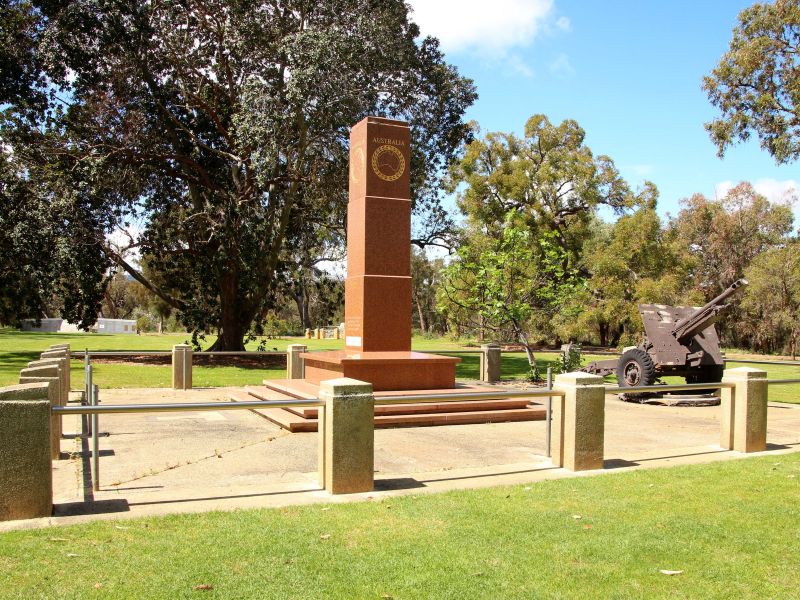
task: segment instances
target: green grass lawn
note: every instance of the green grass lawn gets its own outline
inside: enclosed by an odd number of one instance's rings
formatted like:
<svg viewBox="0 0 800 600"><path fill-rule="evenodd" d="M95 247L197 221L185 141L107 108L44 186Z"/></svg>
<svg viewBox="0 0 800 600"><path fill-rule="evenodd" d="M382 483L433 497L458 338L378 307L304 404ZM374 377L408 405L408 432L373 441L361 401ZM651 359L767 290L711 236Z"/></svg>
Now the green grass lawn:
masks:
<svg viewBox="0 0 800 600"><path fill-rule="evenodd" d="M0 385L9 385L17 382L20 370L30 361L38 358L39 352L56 343L69 343L74 350L116 350L120 351L143 350L170 350L173 345L187 341L187 334L144 335L104 334L59 334L24 332L0 328ZM168 387L171 383L170 366L111 364L98 363L94 367L94 381L102 387ZM193 382L196 387L216 387L260 384L263 379L285 377L283 369L244 368L225 366L195 366L193 370ZM445 339L432 339L418 336L413 338L413 348L420 351L443 350L445 354L461 357L462 361L457 368L457 379L477 379L479 375L479 355L472 353L458 353L465 348L458 343ZM502 373L503 379L526 379L529 371L526 355L521 353L503 353ZM289 343L304 343L312 350L341 349L344 340L309 340L294 338L265 340L267 349L285 350ZM788 365L746 365L729 362L727 367L742 366L755 366L766 369L771 378L800 378L800 367ZM800 385L770 387L770 399L776 401L800 403ZM559 355L554 352L538 352L536 358L540 372L544 375L549 365L554 367ZM81 361L75 360L72 366L72 386L76 389L83 387L83 367ZM583 363L610 357L586 354ZM664 378L668 383L683 383L682 378ZM248 344L248 349L255 350L260 343L255 341ZM206 348L215 341L211 335L206 341ZM609 376L608 381L613 382L614 378Z"/></svg>
<svg viewBox="0 0 800 600"><path fill-rule="evenodd" d="M800 506L800 452L786 455L543 482L529 485L387 499L383 501L98 522L86 525L0 534L0 596L8 598L376 598L711 598L795 599L800 588ZM662 575L661 570L682 571L675 575Z"/></svg>

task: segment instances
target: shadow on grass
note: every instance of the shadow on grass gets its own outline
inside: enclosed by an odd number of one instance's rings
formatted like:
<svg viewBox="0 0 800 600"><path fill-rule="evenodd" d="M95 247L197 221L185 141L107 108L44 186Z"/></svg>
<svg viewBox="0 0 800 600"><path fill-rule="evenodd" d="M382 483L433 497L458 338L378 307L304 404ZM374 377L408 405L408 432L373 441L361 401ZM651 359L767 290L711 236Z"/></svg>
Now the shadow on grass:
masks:
<svg viewBox="0 0 800 600"><path fill-rule="evenodd" d="M12 385L18 383L20 372L22 369L27 367L27 363L39 359L40 353L33 351L31 352L6 352L0 353L0 385Z"/></svg>

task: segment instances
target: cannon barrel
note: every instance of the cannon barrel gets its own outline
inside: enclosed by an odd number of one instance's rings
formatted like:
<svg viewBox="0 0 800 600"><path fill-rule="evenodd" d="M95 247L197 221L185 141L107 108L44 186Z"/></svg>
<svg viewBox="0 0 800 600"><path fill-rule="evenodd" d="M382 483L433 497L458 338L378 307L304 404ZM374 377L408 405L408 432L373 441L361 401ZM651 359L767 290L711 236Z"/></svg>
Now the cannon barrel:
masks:
<svg viewBox="0 0 800 600"><path fill-rule="evenodd" d="M734 294L742 287L748 285L747 280L742 278L736 281L720 294L690 315L676 322L671 332L674 337L682 341L692 337L716 321L717 315L728 305L722 304L725 300Z"/></svg>

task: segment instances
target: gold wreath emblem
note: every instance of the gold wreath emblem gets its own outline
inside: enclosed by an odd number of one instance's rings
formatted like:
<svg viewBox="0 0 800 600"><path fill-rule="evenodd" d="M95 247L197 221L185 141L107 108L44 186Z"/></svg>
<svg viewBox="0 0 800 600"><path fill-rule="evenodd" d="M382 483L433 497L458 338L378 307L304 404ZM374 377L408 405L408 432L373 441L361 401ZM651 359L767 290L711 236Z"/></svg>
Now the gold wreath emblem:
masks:
<svg viewBox="0 0 800 600"><path fill-rule="evenodd" d="M395 181L401 177L405 170L405 160L401 152L396 147L389 145L381 145L372 153L371 163L373 171L380 179L390 182Z"/></svg>

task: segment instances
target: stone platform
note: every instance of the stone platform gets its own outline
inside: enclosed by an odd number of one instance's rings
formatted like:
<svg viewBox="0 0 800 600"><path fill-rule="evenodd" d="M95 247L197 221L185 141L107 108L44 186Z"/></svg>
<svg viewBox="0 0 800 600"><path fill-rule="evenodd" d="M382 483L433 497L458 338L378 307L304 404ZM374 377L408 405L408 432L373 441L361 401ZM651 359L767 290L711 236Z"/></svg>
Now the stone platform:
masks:
<svg viewBox="0 0 800 600"><path fill-rule="evenodd" d="M471 424L543 420L546 416L543 405L532 405L529 399L522 398L506 399L505 398L393 405L375 405L375 428L381 428ZM237 401L295 399L309 399L318 397L318 386L306 380L264 380L264 386L249 387L243 392L232 394L230 399ZM317 431L317 408L292 408L254 409L257 413L284 429L293 432ZM414 390L414 394L436 394L482 392L493 391L492 387L473 385L457 384L455 388L419 390ZM376 400L393 396L406 395L408 391L382 391L374 393Z"/></svg>
<svg viewBox="0 0 800 600"><path fill-rule="evenodd" d="M372 383L374 391L425 390L455 389L455 369L461 358L409 351L361 352L346 351L307 352L301 355L305 363L305 380L316 385L325 380L344 377Z"/></svg>

